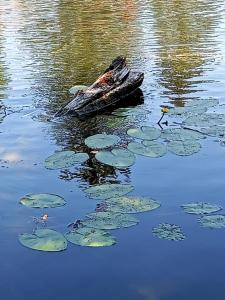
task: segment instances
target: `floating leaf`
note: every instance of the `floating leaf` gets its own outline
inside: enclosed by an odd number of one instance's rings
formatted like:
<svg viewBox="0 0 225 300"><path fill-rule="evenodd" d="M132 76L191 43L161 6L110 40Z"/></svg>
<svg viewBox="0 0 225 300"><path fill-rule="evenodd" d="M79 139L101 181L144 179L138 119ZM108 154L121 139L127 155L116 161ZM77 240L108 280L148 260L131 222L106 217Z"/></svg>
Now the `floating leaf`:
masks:
<svg viewBox="0 0 225 300"><path fill-rule="evenodd" d="M225 226L225 216L223 215L211 215L209 216L204 216L199 219L199 221L203 227L214 229L219 228L224 228Z"/></svg>
<svg viewBox="0 0 225 300"><path fill-rule="evenodd" d="M203 127L210 127L216 125L225 125L225 115L216 113L206 113L204 114L196 115L188 117L183 123L186 125L192 126Z"/></svg>
<svg viewBox="0 0 225 300"><path fill-rule="evenodd" d="M67 168L73 166L77 164L82 163L89 159L89 157L87 153L76 153L72 151L60 151L62 152L57 152L54 154L48 157L45 161L45 167L48 169L58 169Z"/></svg>
<svg viewBox="0 0 225 300"><path fill-rule="evenodd" d="M61 197L57 195L51 194L47 194L44 193L40 194L31 194L27 195L22 198L21 197L20 203L28 207L37 208L52 208L62 206L66 204L65 200Z"/></svg>
<svg viewBox="0 0 225 300"><path fill-rule="evenodd" d="M114 245L116 242L115 238L107 232L103 230L99 229L92 228L86 227L82 227L70 232L65 235L66 239L70 242L77 245L91 247L102 247Z"/></svg>
<svg viewBox="0 0 225 300"><path fill-rule="evenodd" d="M164 129L161 133L161 138L168 141L192 141L205 138L205 135L199 132L192 130L185 129L181 128L167 128L169 129Z"/></svg>
<svg viewBox="0 0 225 300"><path fill-rule="evenodd" d="M88 87L89 86L81 85L76 85L72 87L69 89L70 94L75 94L79 91L85 91Z"/></svg>
<svg viewBox="0 0 225 300"><path fill-rule="evenodd" d="M201 114L206 112L207 110L207 108L206 107L192 106L186 106L184 107L175 107L170 109L169 114L170 115L183 115L190 114L188 115L195 114Z"/></svg>
<svg viewBox="0 0 225 300"><path fill-rule="evenodd" d="M115 197L117 198L112 198L106 201L107 211L109 211L121 213L134 213L151 211L160 207L160 203L151 199L142 197Z"/></svg>
<svg viewBox="0 0 225 300"><path fill-rule="evenodd" d="M180 156L188 156L193 154L199 152L201 148L201 144L195 141L172 141L168 143L168 150L173 153Z"/></svg>
<svg viewBox="0 0 225 300"><path fill-rule="evenodd" d="M149 141L143 141L142 143L134 142L129 143L128 146L128 150L132 151L133 153L137 154L154 158L160 157L165 155L167 151L167 146L161 143Z"/></svg>
<svg viewBox="0 0 225 300"><path fill-rule="evenodd" d="M140 127L142 128L132 128L128 129L127 134L131 136L132 137L145 140L155 140L159 138L161 133L161 131L157 128L145 126Z"/></svg>
<svg viewBox="0 0 225 300"><path fill-rule="evenodd" d="M186 107L198 107L202 108L203 107L208 108L217 106L219 104L219 100L218 99L210 98L208 99L203 99L187 101L185 104Z"/></svg>
<svg viewBox="0 0 225 300"><path fill-rule="evenodd" d="M91 213L87 215L87 219L83 221L82 222L83 225L88 227L100 229L115 229L124 228L128 227L133 226L139 223L139 221L131 215L118 213L110 212L94 212L96 213Z"/></svg>
<svg viewBox="0 0 225 300"><path fill-rule="evenodd" d="M185 239L185 236L182 231L180 226L174 224L162 223L157 227L153 228L153 234L159 238L164 239L175 241L180 241Z"/></svg>
<svg viewBox="0 0 225 300"><path fill-rule="evenodd" d="M129 107L125 108L119 108L113 111L112 114L117 116L120 117L134 116L135 118L135 116L149 114L150 112L139 107Z"/></svg>
<svg viewBox="0 0 225 300"><path fill-rule="evenodd" d="M186 213L193 214L208 214L216 212L222 209L220 206L214 204L199 202L195 203L190 203L183 205L182 206L182 207Z"/></svg>
<svg viewBox="0 0 225 300"><path fill-rule="evenodd" d="M203 133L213 137L224 137L225 135L225 126L220 126L214 125L216 126L212 126L207 128L201 128L201 130L199 131L203 132Z"/></svg>
<svg viewBox="0 0 225 300"><path fill-rule="evenodd" d="M37 229L33 234L29 234L25 233L20 235L19 238L20 243L26 247L36 250L53 252L56 251L61 251L66 249L67 247L67 242L63 235L53 230L47 229Z"/></svg>
<svg viewBox="0 0 225 300"><path fill-rule="evenodd" d="M126 184L104 184L100 185L96 185L86 189L85 192L86 193L88 194L90 198L98 199L102 200L114 197L117 197L125 195L132 191L134 189L132 185Z"/></svg>
<svg viewBox="0 0 225 300"><path fill-rule="evenodd" d="M100 162L114 167L121 168L126 168L132 166L135 162L135 157L133 153L128 150L124 149L114 149L111 151L99 151L95 156L96 159Z"/></svg>
<svg viewBox="0 0 225 300"><path fill-rule="evenodd" d="M120 140L120 138L118 136L114 135L101 134L98 134L91 136L85 139L85 144L90 148L97 149L101 149L113 146L119 142Z"/></svg>

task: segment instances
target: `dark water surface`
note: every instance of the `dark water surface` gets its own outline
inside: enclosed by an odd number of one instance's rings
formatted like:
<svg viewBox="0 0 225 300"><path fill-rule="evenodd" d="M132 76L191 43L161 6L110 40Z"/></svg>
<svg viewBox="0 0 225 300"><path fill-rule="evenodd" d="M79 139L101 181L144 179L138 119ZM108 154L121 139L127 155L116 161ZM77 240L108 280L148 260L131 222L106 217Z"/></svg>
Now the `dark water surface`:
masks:
<svg viewBox="0 0 225 300"><path fill-rule="evenodd" d="M225 206L225 149L211 138L203 141L201 152L189 157L181 157L170 154L156 160L138 156L134 166L124 171L96 164L92 161L78 169L72 168L65 171L48 171L43 165L44 159L55 151L63 149L84 149L84 138L92 134L104 132L118 134L126 141L126 128L136 124L155 124L161 115L160 105L169 102L182 107L186 100L215 97L225 104L225 5L224 0L136 0L106 1L82 0L0 0L0 157L1 161L0 202L0 295L3 300L51 299L58 300L143 300L225 300L225 231L205 229L199 226L196 216L186 215L179 206L190 201L207 201ZM30 250L20 245L17 238L20 233L33 231L32 216L39 216L44 212L20 206L17 201L25 194L46 192L62 195L68 202L65 207L46 210L49 215L49 227L65 233L67 223L81 218L95 209L96 201L86 197L82 189L93 184L105 182L127 182L135 186L134 195L149 196L161 202L163 206L158 210L137 215L141 223L133 228L113 231L119 243L112 247L95 249L69 245L66 251L59 253L47 253ZM145 71L145 80L143 85L144 107L152 111L148 117L128 120L116 129L108 122L109 117L94 117L85 122L75 120L47 120L70 96L67 90L75 84L90 84L105 69L112 59L120 54L126 55L131 66ZM183 242L172 242L158 239L152 235L152 228L163 222L179 224L187 237ZM218 111L223 111L225 106L220 106Z"/></svg>

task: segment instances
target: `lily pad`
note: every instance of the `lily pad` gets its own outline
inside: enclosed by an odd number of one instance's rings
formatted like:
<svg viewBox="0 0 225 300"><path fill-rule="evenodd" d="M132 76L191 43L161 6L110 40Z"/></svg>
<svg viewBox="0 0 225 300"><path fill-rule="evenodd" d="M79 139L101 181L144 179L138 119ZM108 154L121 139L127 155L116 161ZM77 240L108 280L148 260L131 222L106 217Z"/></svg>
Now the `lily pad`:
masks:
<svg viewBox="0 0 225 300"><path fill-rule="evenodd" d="M67 168L73 166L77 164L83 163L89 159L89 155L86 153L76 153L72 151L60 151L62 152L57 152L54 154L48 157L45 161L45 167L48 169L58 169Z"/></svg>
<svg viewBox="0 0 225 300"><path fill-rule="evenodd" d="M167 146L161 143L149 141L143 141L142 143L134 142L129 143L128 146L128 150L129 150L134 153L137 154L150 157L155 158L163 156L167 153Z"/></svg>
<svg viewBox="0 0 225 300"><path fill-rule="evenodd" d="M181 128L167 128L169 129L164 129L161 133L161 138L167 141L192 141L205 138L205 135L202 133L192 130L185 129Z"/></svg>
<svg viewBox="0 0 225 300"><path fill-rule="evenodd" d="M121 213L135 213L151 211L160 207L160 203L154 200L148 198L140 197L116 197L106 201L107 211L109 211Z"/></svg>
<svg viewBox="0 0 225 300"><path fill-rule="evenodd" d="M95 212L87 215L87 219L83 221L82 222L83 225L88 227L100 229L115 229L124 228L136 225L140 222L137 219L132 216L128 214L117 213L113 212Z"/></svg>
<svg viewBox="0 0 225 300"><path fill-rule="evenodd" d="M183 107L175 107L170 109L168 114L171 115L183 115L200 114L204 113L208 110L207 109L206 107L192 106L187 106Z"/></svg>
<svg viewBox="0 0 225 300"><path fill-rule="evenodd" d="M86 189L83 191L91 198L98 199L102 200L114 197L117 197L125 195L132 191L134 188L132 185L128 184L104 184L100 185L96 185Z"/></svg>
<svg viewBox="0 0 225 300"><path fill-rule="evenodd" d="M53 208L62 206L66 204L65 200L61 197L57 195L51 194L47 194L44 193L40 194L29 194L20 199L20 203L28 207L37 208Z"/></svg>
<svg viewBox="0 0 225 300"><path fill-rule="evenodd" d="M191 141L191 140L189 141L172 141L168 143L168 150L173 153L180 156L188 156L196 153L200 151L201 147L201 144L195 141Z"/></svg>
<svg viewBox="0 0 225 300"><path fill-rule="evenodd" d="M20 235L19 238L20 243L26 247L36 250L52 252L65 250L67 247L67 242L63 235L53 230L47 229L37 229L33 234L29 234L25 233Z"/></svg>
<svg viewBox="0 0 225 300"><path fill-rule="evenodd" d="M212 113L207 113L203 114L191 116L190 116L183 122L184 124L190 126L205 127L209 127L217 125L225 125L225 116L224 114Z"/></svg>
<svg viewBox="0 0 225 300"><path fill-rule="evenodd" d="M200 108L202 107L209 108L217 106L219 104L219 100L218 99L210 98L208 99L203 99L187 101L185 104L186 107L200 107Z"/></svg>
<svg viewBox="0 0 225 300"><path fill-rule="evenodd" d="M214 204L199 202L195 203L190 203L183 205L182 206L182 207L186 213L193 214L208 214L216 212L221 210L222 208L219 206Z"/></svg>
<svg viewBox="0 0 225 300"><path fill-rule="evenodd" d="M69 89L70 94L75 94L79 91L85 91L88 87L89 86L81 85L76 85L72 87Z"/></svg>
<svg viewBox="0 0 225 300"><path fill-rule="evenodd" d="M213 137L224 137L225 135L225 126L220 126L214 125L216 126L212 126L207 128L201 128L200 131L203 132L203 133Z"/></svg>
<svg viewBox="0 0 225 300"><path fill-rule="evenodd" d="M117 144L120 140L120 139L118 136L114 135L101 134L98 134L91 136L85 139L85 143L89 148L96 149L101 149L113 146Z"/></svg>
<svg viewBox="0 0 225 300"><path fill-rule="evenodd" d="M127 134L131 136L132 137L145 140L155 140L159 138L161 134L161 131L157 128L145 126L140 127L142 128L132 128L128 129Z"/></svg>
<svg viewBox="0 0 225 300"><path fill-rule="evenodd" d="M115 238L107 232L103 230L99 229L92 228L86 227L82 227L70 232L65 234L66 239L70 242L77 245L91 247L102 247L114 245L116 242Z"/></svg>
<svg viewBox="0 0 225 300"><path fill-rule="evenodd" d="M112 114L116 116L120 117L135 116L133 117L140 115L144 115L149 114L149 111L142 109L144 108L136 107L128 107L126 108L119 108L113 111Z"/></svg>
<svg viewBox="0 0 225 300"><path fill-rule="evenodd" d="M224 228L225 226L225 216L223 215L211 215L209 216L204 216L199 219L199 221L203 227L214 229L220 228Z"/></svg>
<svg viewBox="0 0 225 300"><path fill-rule="evenodd" d="M99 151L95 156L96 159L100 162L114 167L121 168L126 168L132 166L135 162L135 157L133 153L128 150L124 149L114 149L111 151Z"/></svg>
<svg viewBox="0 0 225 300"><path fill-rule="evenodd" d="M180 226L174 224L162 223L157 227L153 228L153 234L159 238L174 241L180 241L185 239L185 235L184 235Z"/></svg>

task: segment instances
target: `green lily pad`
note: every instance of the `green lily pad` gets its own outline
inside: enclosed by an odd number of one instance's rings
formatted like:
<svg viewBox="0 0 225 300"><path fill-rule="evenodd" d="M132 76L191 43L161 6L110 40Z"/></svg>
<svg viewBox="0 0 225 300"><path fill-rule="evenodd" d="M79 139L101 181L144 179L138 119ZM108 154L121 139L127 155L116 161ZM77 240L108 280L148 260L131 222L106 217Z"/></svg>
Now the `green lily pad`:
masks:
<svg viewBox="0 0 225 300"><path fill-rule="evenodd" d="M132 128L128 129L127 134L131 136L132 137L145 140L155 140L159 138L161 134L161 131L157 128L145 126L140 127L142 128Z"/></svg>
<svg viewBox="0 0 225 300"><path fill-rule="evenodd" d="M114 149L111 151L99 151L95 156L96 159L100 162L114 167L121 168L126 168L132 166L135 162L135 157L133 153L128 150L124 149Z"/></svg>
<svg viewBox="0 0 225 300"><path fill-rule="evenodd" d="M186 213L193 214L208 214L216 212L221 210L222 208L219 206L214 204L199 202L195 203L189 203L181 206L184 210Z"/></svg>
<svg viewBox="0 0 225 300"><path fill-rule="evenodd" d="M31 194L27 195L20 199L20 203L28 207L37 208L53 208L62 206L66 204L65 200L61 197L57 195L51 194L47 194L43 193L41 194Z"/></svg>
<svg viewBox="0 0 225 300"><path fill-rule="evenodd" d="M217 106L219 104L219 100L218 99L210 98L208 99L203 99L187 101L185 104L186 107L200 107L200 108L202 107L209 108Z"/></svg>
<svg viewBox="0 0 225 300"><path fill-rule="evenodd" d="M185 235L184 235L180 226L174 224L162 223L157 227L153 228L153 234L159 238L174 241L180 241L185 239Z"/></svg>
<svg viewBox="0 0 225 300"><path fill-rule="evenodd" d="M192 141L205 138L205 135L199 132L191 130L180 128L167 128L169 129L164 129L161 133L161 138L168 141Z"/></svg>
<svg viewBox="0 0 225 300"><path fill-rule="evenodd" d="M173 153L180 156L188 156L196 153L200 151L201 147L201 144L195 141L191 141L191 140L189 141L172 141L168 143L168 150Z"/></svg>
<svg viewBox="0 0 225 300"><path fill-rule="evenodd" d="M125 228L136 225L140 222L137 219L132 216L128 214L124 214L112 212L95 212L87 215L87 219L83 221L82 222L83 225L89 227L99 229L114 229Z"/></svg>
<svg viewBox="0 0 225 300"><path fill-rule="evenodd" d="M89 148L96 149L101 149L113 146L117 144L120 140L120 139L118 136L114 135L101 134L98 134L91 136L85 139L85 143Z"/></svg>
<svg viewBox="0 0 225 300"><path fill-rule="evenodd" d="M175 107L170 109L168 114L171 115L183 115L200 114L204 113L208 110L207 109L206 107L192 106L187 106L183 107Z"/></svg>
<svg viewBox="0 0 225 300"><path fill-rule="evenodd" d="M47 229L37 229L33 234L29 234L25 233L20 235L19 238L20 243L26 247L36 250L51 252L60 251L65 250L67 247L67 242L63 235L53 230Z"/></svg>
<svg viewBox="0 0 225 300"><path fill-rule="evenodd" d="M45 161L45 167L48 169L58 169L67 168L73 166L77 164L83 163L89 159L89 155L86 153L76 153L72 151L60 151L62 152L57 152L54 154L48 157Z"/></svg>
<svg viewBox="0 0 225 300"><path fill-rule="evenodd" d="M190 116L183 122L184 124L190 126L205 127L209 127L217 125L225 125L225 115L216 113L207 113L203 114Z"/></svg>
<svg viewBox="0 0 225 300"><path fill-rule="evenodd" d="M161 206L160 203L154 200L148 198L140 197L115 197L117 198L112 198L106 201L107 211L110 211L120 213L134 213L145 212L153 210L158 208Z"/></svg>
<svg viewBox="0 0 225 300"><path fill-rule="evenodd" d="M70 94L75 94L79 91L85 91L88 87L89 86L81 85L76 85L72 87L69 89Z"/></svg>
<svg viewBox="0 0 225 300"><path fill-rule="evenodd" d="M220 228L224 228L225 226L225 216L223 215L211 215L209 216L204 216L202 217L198 220L203 227L214 229Z"/></svg>
<svg viewBox="0 0 225 300"><path fill-rule="evenodd" d="M201 130L199 131L203 132L203 133L213 137L224 137L225 135L225 126L221 126L215 125L216 126L212 126L207 128L201 128Z"/></svg>
<svg viewBox="0 0 225 300"><path fill-rule="evenodd" d="M115 244L116 242L115 238L107 232L103 230L99 229L92 228L86 227L82 227L70 232L65 234L66 239L70 242L77 245L91 247L100 247L111 246Z"/></svg>
<svg viewBox="0 0 225 300"><path fill-rule="evenodd" d="M128 150L129 150L134 153L137 154L150 157L155 158L163 156L167 153L167 146L161 143L149 141L143 141L142 143L134 142L129 143L128 146Z"/></svg>
<svg viewBox="0 0 225 300"><path fill-rule="evenodd" d="M140 115L144 115L149 114L149 111L142 109L144 108L136 107L128 107L126 108L119 108L113 111L112 114L119 117L123 117L132 116L134 117Z"/></svg>
<svg viewBox="0 0 225 300"><path fill-rule="evenodd" d="M102 200L114 197L117 197L125 195L132 191L134 188L132 185L128 184L104 184L100 185L96 185L86 189L83 191L91 198L98 199Z"/></svg>

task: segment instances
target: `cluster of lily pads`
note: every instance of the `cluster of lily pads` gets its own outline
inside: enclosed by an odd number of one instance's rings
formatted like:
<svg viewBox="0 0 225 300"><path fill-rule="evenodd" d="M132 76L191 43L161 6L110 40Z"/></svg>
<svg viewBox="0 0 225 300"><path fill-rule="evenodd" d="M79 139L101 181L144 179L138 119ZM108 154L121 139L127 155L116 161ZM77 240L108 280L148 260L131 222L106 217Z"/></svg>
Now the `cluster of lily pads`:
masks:
<svg viewBox="0 0 225 300"><path fill-rule="evenodd" d="M207 113L207 109L217 105L218 101L214 99L210 99L202 101L190 101L185 107L169 109L168 115L186 117L179 128L160 129L155 127L145 126L138 128L128 128L127 135L131 138L136 139L121 147L121 140L119 136L111 134L96 134L85 139L85 144L98 162L121 169L131 167L135 162L135 154L155 158L164 156L168 151L181 156L187 156L198 152L201 148L199 141L207 136L215 136L222 137L225 133L225 116L221 114ZM66 249L68 241L73 244L82 246L95 247L111 246L116 243L115 237L110 234L108 230L131 227L138 224L139 220L131 214L155 210L160 207L160 203L150 198L127 196L134 188L128 184L102 184L88 188L84 191L91 199L102 200L97 204L95 212L87 214L83 220L78 220L71 223L67 232L63 234L47 228L37 228L30 234L25 233L19 236L19 241L25 246L32 249L46 251L61 251ZM225 215L211 214L220 211L222 207L208 203L189 203L182 206L186 213L201 215L199 221L203 227L212 228L220 228L225 227ZM86 162L89 158L89 153L69 151L59 151L45 159L45 167L51 170L68 168ZM31 194L21 198L20 203L28 207L37 208L53 208L65 205L65 200L60 196L49 194ZM175 241L185 240L185 236L180 226L173 224L162 223L152 229L154 235L160 238ZM118 117L127 117L147 113L142 108L124 108L115 110L112 114Z"/></svg>

